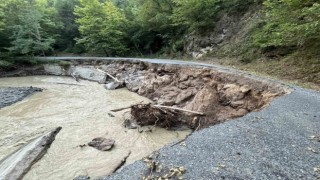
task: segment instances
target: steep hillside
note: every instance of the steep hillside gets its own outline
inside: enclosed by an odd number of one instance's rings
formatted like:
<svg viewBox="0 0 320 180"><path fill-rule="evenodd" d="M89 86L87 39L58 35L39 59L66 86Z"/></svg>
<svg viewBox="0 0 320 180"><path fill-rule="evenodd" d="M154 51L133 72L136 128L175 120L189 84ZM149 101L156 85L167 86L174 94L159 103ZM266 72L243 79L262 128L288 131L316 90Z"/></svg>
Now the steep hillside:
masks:
<svg viewBox="0 0 320 180"><path fill-rule="evenodd" d="M227 55L230 56L239 55L242 49L247 42L250 37L252 32L257 25L260 20L261 22L262 11L262 4L254 4L249 7L245 12L240 12L239 14L233 13L224 12L220 13L220 17L215 26L211 29L209 29L204 32L200 32L194 31L188 35L186 40L185 51L190 55L195 58L201 58L207 55L212 56L223 56Z"/></svg>
<svg viewBox="0 0 320 180"><path fill-rule="evenodd" d="M281 45L259 46L257 39L262 37L257 37L264 29L268 20L265 15L266 8L261 4L253 4L243 13L237 14L225 12L221 13L219 19L214 27L201 33L194 31L187 36L185 46L186 53L196 59L214 63L218 63L235 67L245 70L252 71L265 76L274 77L292 83L315 89L320 90L320 49L315 38L303 45L285 44Z"/></svg>

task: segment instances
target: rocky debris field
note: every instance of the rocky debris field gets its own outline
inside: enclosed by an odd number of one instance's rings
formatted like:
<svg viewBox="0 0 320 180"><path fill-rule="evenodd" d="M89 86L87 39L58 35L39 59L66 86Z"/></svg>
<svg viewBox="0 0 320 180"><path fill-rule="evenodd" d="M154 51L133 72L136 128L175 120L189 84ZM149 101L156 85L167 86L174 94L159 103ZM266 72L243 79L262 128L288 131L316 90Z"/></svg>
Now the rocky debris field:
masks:
<svg viewBox="0 0 320 180"><path fill-rule="evenodd" d="M4 107L9 106L13 104L22 100L28 96L33 94L37 92L41 92L42 90L42 89L34 87L8 87L4 88L0 88L0 109Z"/></svg>

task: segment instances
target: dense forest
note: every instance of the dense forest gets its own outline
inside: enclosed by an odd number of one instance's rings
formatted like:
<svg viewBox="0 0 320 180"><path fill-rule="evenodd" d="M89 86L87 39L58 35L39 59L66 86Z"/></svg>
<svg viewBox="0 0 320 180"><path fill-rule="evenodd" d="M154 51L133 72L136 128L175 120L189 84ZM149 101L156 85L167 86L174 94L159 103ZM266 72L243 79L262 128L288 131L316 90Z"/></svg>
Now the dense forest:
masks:
<svg viewBox="0 0 320 180"><path fill-rule="evenodd" d="M4 58L8 57L25 55L32 56L49 56L63 53L78 54L87 54L107 56L139 56L152 55L187 56L191 55L195 45L190 42L200 37L209 37L208 43L198 43L198 51L203 52L202 48L207 48L208 56L233 56L246 63L263 56L272 57L282 57L300 52L311 58L319 57L320 51L320 2L316 0L194 0L0 0L0 54L2 67L6 62ZM218 47L217 43L208 36L214 31L225 31L224 27L217 30L227 16L234 23L243 22L245 29L244 35L233 41L227 41L226 45ZM316 67L314 71L319 72L319 59L313 61ZM251 12L247 19L239 19L245 15Z"/></svg>

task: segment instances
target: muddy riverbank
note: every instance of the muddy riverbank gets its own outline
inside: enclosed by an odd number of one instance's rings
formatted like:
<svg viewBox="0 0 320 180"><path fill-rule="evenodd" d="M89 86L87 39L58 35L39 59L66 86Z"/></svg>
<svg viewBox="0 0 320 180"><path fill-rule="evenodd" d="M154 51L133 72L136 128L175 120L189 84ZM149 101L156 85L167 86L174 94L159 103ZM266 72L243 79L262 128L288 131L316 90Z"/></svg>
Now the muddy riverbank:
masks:
<svg viewBox="0 0 320 180"><path fill-rule="evenodd" d="M128 153L131 153L127 160L126 165L140 159L161 148L167 144L185 138L191 131L170 131L161 128L151 127L152 132L148 131L139 133L138 129L129 130L123 127L123 116L125 112L112 113L113 117L110 116L110 110L132 104L151 101L127 90L123 89L112 91L105 90L103 86L94 82L85 81L77 82L73 78L50 76L33 76L31 77L7 78L0 79L0 87L13 87L30 86L42 88L44 91L35 94L13 105L0 110L1 127L0 132L0 160L41 134L57 126L61 126L62 129L51 146L46 155L38 162L34 165L24 179L72 179L80 175L87 175L93 177L101 176L109 174L114 170ZM86 144L96 137L114 138L116 141L115 147L109 152L103 152L87 146L81 147L82 145Z"/></svg>

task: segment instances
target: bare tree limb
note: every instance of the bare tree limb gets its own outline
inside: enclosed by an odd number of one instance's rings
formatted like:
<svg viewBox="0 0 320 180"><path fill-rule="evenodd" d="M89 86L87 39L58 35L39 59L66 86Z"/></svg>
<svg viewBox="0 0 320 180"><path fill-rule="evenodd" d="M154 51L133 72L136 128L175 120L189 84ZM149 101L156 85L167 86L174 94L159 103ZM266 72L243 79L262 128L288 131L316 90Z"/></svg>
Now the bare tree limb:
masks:
<svg viewBox="0 0 320 180"><path fill-rule="evenodd" d="M117 82L120 83L121 83L121 81L117 79L117 78L106 72L100 69L96 68L96 70L103 73L107 75Z"/></svg>
<svg viewBox="0 0 320 180"><path fill-rule="evenodd" d="M202 116L206 115L204 113L200 112L193 111L179 108L168 106L157 105L153 105L151 106L157 108L162 109L160 108L165 109L169 109L174 110L181 111L189 113L198 115ZM135 106L133 105L131 106L130 106L122 108L111 110L113 112L117 112L128 109L132 108L132 106ZM137 104L135 105L140 105L141 104ZM142 103L141 105L143 105Z"/></svg>
<svg viewBox="0 0 320 180"><path fill-rule="evenodd" d="M121 111L132 108L132 106L128 106L130 107L126 107L117 109L111 110L113 112L117 112Z"/></svg>
<svg viewBox="0 0 320 180"><path fill-rule="evenodd" d="M168 106L157 105L153 105L153 107L161 108L168 109L176 110L190 113L203 116L206 115L204 113L200 112L193 111L179 108Z"/></svg>

